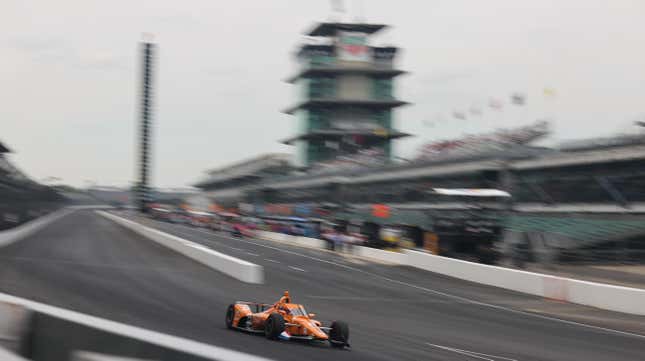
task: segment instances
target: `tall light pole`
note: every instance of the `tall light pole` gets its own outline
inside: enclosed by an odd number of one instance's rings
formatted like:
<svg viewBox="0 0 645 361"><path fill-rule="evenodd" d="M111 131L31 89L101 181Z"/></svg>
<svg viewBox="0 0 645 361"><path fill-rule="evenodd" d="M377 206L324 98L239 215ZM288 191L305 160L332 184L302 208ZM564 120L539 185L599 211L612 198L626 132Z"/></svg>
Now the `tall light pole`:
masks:
<svg viewBox="0 0 645 361"><path fill-rule="evenodd" d="M154 53L156 49L156 45L151 42L151 36L144 35L144 39L140 45L142 56L142 60L140 104L140 122L139 145L139 173L137 191L137 206L141 212L147 212L147 204L151 202L150 191L150 147L152 112L152 94L153 68Z"/></svg>

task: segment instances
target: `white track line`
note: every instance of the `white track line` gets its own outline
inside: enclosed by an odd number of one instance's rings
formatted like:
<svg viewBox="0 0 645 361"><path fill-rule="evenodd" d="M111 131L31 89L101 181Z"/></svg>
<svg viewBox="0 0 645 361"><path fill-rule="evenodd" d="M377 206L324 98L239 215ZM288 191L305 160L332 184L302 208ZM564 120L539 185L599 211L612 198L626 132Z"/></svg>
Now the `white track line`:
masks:
<svg viewBox="0 0 645 361"><path fill-rule="evenodd" d="M430 343L426 343L427 345L438 348L466 355L471 357L485 360L490 361L504 360L513 361L519 361L516 359L493 355L465 350L451 347L434 344Z"/></svg>
<svg viewBox="0 0 645 361"><path fill-rule="evenodd" d="M289 266L287 267L298 271L304 272L308 272L307 271L301 268L293 266Z"/></svg>
<svg viewBox="0 0 645 361"><path fill-rule="evenodd" d="M571 325L619 335L633 337L641 339L645 339L645 335L598 326L542 315L487 303L424 287L386 277L356 268L331 261L318 258L292 251L270 246L252 241L219 235L198 229L191 229L197 231L211 235L251 244L285 253L296 255L324 263L335 265L339 267L365 274L391 282L417 289L422 291L439 295L475 305L527 316Z"/></svg>
<svg viewBox="0 0 645 361"><path fill-rule="evenodd" d="M278 264L282 262L275 260L266 258L263 260L269 261L267 262L278 263Z"/></svg>

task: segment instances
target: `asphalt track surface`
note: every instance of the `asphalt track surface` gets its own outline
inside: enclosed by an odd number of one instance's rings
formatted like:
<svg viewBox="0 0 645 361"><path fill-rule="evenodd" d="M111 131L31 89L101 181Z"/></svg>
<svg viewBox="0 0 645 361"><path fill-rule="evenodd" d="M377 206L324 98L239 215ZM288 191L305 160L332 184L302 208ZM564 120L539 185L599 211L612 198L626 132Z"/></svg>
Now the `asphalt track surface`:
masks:
<svg viewBox="0 0 645 361"><path fill-rule="evenodd" d="M151 221L147 224L184 238L201 243L218 251L264 266L266 283L262 285L246 284L210 269L141 237L90 211L78 211L62 218L33 235L0 250L0 291L46 303L150 329L280 360L606 360L645 360L645 337L551 319L555 317L613 329L644 334L645 318L602 311L574 305L563 305L508 291L478 285L406 267L393 267L335 254L252 239L238 240L206 230ZM302 303L322 321L338 319L349 322L352 348L348 350L338 350L322 345L269 341L262 337L227 330L223 322L226 306L236 300L274 302L286 288L290 291L294 302Z"/></svg>

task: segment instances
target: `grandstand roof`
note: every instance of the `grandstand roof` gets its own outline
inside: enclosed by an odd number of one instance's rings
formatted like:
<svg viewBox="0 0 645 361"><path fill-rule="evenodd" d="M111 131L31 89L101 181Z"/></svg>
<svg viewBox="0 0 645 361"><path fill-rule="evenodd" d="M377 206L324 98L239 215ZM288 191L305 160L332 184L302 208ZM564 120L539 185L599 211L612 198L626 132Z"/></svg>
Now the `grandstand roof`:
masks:
<svg viewBox="0 0 645 361"><path fill-rule="evenodd" d="M286 170L291 168L291 155L284 153L270 153L258 156L235 163L224 167L212 169L206 172L208 175L194 186L199 187L203 186L245 177L259 177L259 173L265 171L273 169Z"/></svg>
<svg viewBox="0 0 645 361"><path fill-rule="evenodd" d="M441 176L459 174L465 174L477 172L485 170L497 169L501 166L499 162L494 160L472 160L455 164L454 162L446 163L422 164L417 164L409 168L388 166L382 167L351 169L333 173L321 174L308 174L304 176L297 176L280 179L268 180L261 185L262 188L281 189L308 187L334 183L368 183L390 181L413 178L419 178L433 176Z"/></svg>
<svg viewBox="0 0 645 361"><path fill-rule="evenodd" d="M308 109L312 107L323 106L353 106L380 109L385 109L397 107L409 104L408 102L395 99L385 99L381 100L365 99L357 99L353 100L345 99L337 99L318 98L316 99L310 99L282 111L287 114L291 114L300 109Z"/></svg>
<svg viewBox="0 0 645 361"><path fill-rule="evenodd" d="M589 150L596 150L606 148L612 148L630 145L645 144L645 134L626 134L617 136L574 140L562 142L558 147L559 150L567 152L575 152Z"/></svg>
<svg viewBox="0 0 645 361"><path fill-rule="evenodd" d="M295 75L287 79L286 82L292 83L298 79L312 76L316 76L334 74L352 74L371 75L379 77L392 77L407 73L406 71L392 68L378 68L356 67L319 66L313 66L304 69Z"/></svg>
<svg viewBox="0 0 645 361"><path fill-rule="evenodd" d="M267 153L230 164L226 166L212 169L207 171L208 174L214 174L222 172L227 172L237 170L244 169L250 166L256 165L263 166L270 165L277 161L282 161L289 162L291 159L291 155L286 153Z"/></svg>
<svg viewBox="0 0 645 361"><path fill-rule="evenodd" d="M511 164L511 169L522 169L549 168L576 165L583 165L593 163L603 163L619 161L626 161L640 159L645 159L645 145L632 145L607 149L603 148L599 149L589 149L572 152L560 152L550 153L544 156L531 159L516 161Z"/></svg>
<svg viewBox="0 0 645 361"><path fill-rule="evenodd" d="M381 24L350 23L327 22L316 24L314 28L306 32L306 35L313 36L335 36L338 31L345 31L360 32L368 34L372 34L377 32L387 27L387 25Z"/></svg>
<svg viewBox="0 0 645 361"><path fill-rule="evenodd" d="M291 144L295 141L300 140L307 140L319 138L338 138L349 135L358 135L375 138L393 139L410 136L411 134L393 130L351 130L329 129L327 130L317 130L304 134L291 137L281 141L281 143L287 144Z"/></svg>
<svg viewBox="0 0 645 361"><path fill-rule="evenodd" d="M623 215L629 213L645 214L645 204L643 203L635 202L626 207L616 204L575 203L557 204L529 203L517 204L513 206L513 211L528 213L591 213L615 213Z"/></svg>

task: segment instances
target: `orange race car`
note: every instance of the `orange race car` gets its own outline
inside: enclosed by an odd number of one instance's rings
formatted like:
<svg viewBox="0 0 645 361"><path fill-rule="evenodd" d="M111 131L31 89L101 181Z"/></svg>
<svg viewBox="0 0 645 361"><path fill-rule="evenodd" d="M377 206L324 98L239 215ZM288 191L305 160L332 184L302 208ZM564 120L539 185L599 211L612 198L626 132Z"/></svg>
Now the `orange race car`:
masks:
<svg viewBox="0 0 645 361"><path fill-rule="evenodd" d="M268 338L286 340L290 339L328 341L332 347L342 348L348 346L349 330L346 323L339 321L333 321L329 327L323 327L320 321L314 320L315 314L308 314L302 305L292 303L288 291L287 290L277 303L271 304L238 301L228 307L225 320L227 328L256 333L263 333Z"/></svg>

